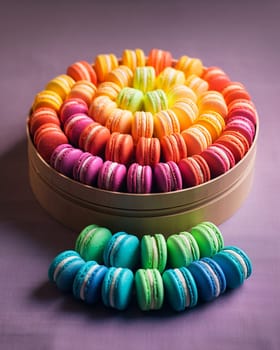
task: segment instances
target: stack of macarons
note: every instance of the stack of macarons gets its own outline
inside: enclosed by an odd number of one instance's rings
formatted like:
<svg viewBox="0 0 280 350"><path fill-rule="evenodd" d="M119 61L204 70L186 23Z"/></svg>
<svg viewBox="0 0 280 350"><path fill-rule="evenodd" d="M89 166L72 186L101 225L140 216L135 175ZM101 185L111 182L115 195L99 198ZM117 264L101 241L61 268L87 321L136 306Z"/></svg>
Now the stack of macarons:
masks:
<svg viewBox="0 0 280 350"><path fill-rule="evenodd" d="M49 267L48 274L50 281L54 282L61 291L73 293L74 297L89 304L93 304L101 301L105 306L120 310L126 309L134 297L140 309L144 311L161 309L165 302L175 311L182 311L193 307L201 302L212 301L227 290L239 287L252 274L252 264L246 253L241 249L235 246L225 246L223 237L218 227L213 222L201 222L187 231L169 235L166 239L161 233L144 235L140 238L135 235L121 231L114 234L107 228L92 224L84 228L78 235L74 249L62 252L55 257Z"/></svg>
<svg viewBox="0 0 280 350"><path fill-rule="evenodd" d="M35 96L28 121L29 131L36 149L43 159L59 172L80 182L107 190L135 193L168 192L199 185L225 173L243 159L254 141L258 120L257 111L246 88L239 82L232 81L226 73L218 67L205 67L200 59L184 55L175 60L169 51L153 48L147 55L140 49L131 50L125 49L119 59L113 53L97 55L92 63L82 60L74 63L67 67L66 72L50 80L42 91Z"/></svg>

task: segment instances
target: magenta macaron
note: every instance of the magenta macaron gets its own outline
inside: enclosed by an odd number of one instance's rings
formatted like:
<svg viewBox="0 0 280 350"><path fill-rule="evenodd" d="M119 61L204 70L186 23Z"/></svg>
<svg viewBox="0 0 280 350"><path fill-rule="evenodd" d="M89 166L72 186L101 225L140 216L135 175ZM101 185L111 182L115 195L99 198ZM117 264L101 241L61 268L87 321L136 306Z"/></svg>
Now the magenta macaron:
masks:
<svg viewBox="0 0 280 350"><path fill-rule="evenodd" d="M131 193L150 193L152 189L152 170L151 166L147 165L141 165L137 163L132 163L129 167L127 174L127 191Z"/></svg>
<svg viewBox="0 0 280 350"><path fill-rule="evenodd" d="M99 172L98 177L98 181L97 183L99 188L111 191L121 191L124 189L126 181L127 169L125 165L117 162L109 161L109 160L104 162Z"/></svg>
<svg viewBox="0 0 280 350"><path fill-rule="evenodd" d="M97 183L98 174L103 164L103 161L101 157L95 156L88 152L83 152L79 157L76 162L73 168L73 178L78 181L85 184L95 186Z"/></svg>
<svg viewBox="0 0 280 350"><path fill-rule="evenodd" d="M79 113L71 116L67 119L64 125L64 131L70 142L73 146L77 146L78 148L79 143L79 139L82 132L88 125L92 124L93 120L87 115L83 113Z"/></svg>
<svg viewBox="0 0 280 350"><path fill-rule="evenodd" d="M173 161L169 161L165 163L160 162L155 165L154 170L154 178L155 186L159 192L167 192L174 191L182 189L182 178L181 173L177 164Z"/></svg>
<svg viewBox="0 0 280 350"><path fill-rule="evenodd" d="M61 106L59 113L60 119L63 124L65 123L67 119L73 115L80 113L84 114L88 114L88 107L85 101L79 98L69 98L65 100Z"/></svg>

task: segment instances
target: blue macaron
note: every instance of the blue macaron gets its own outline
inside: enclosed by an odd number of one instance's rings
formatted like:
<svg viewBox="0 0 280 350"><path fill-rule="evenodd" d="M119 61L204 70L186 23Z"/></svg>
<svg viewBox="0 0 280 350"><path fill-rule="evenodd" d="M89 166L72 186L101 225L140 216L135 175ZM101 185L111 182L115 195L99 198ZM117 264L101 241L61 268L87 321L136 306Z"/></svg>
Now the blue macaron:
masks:
<svg viewBox="0 0 280 350"><path fill-rule="evenodd" d="M219 265L223 271L226 279L227 287L231 289L239 287L247 278L249 278L252 273L252 264L250 259L246 253L241 249L237 247L233 246L225 246L220 252L213 256L213 258Z"/></svg>
<svg viewBox="0 0 280 350"><path fill-rule="evenodd" d="M226 288L226 280L223 271L217 263L213 259L205 257L201 259L190 264L188 268L192 274L196 283L198 292L198 296L200 300L205 301L210 301L214 299L224 292Z"/></svg>
<svg viewBox="0 0 280 350"><path fill-rule="evenodd" d="M108 242L104 250L103 258L106 266L123 267L131 269L135 268L139 262L140 254L140 242L137 236L123 232L119 232L114 234Z"/></svg>
<svg viewBox="0 0 280 350"><path fill-rule="evenodd" d="M71 291L74 279L78 271L85 263L78 253L72 250L68 250L62 252L55 257L51 263L48 270L48 276L50 281L54 282L59 289L66 292Z"/></svg>
<svg viewBox="0 0 280 350"><path fill-rule="evenodd" d="M127 308L130 302L133 290L134 281L134 277L133 273L130 269L126 268L116 267L110 267L107 271L104 278L102 285L102 299L105 306L117 309L119 310L123 310Z"/></svg>
<svg viewBox="0 0 280 350"><path fill-rule="evenodd" d="M165 293L168 302L172 308L176 311L182 311L188 308L192 308L197 304L198 300L198 293L196 284L194 279L190 271L185 267L180 267L182 268L169 269L164 272L162 276L164 285Z"/></svg>
<svg viewBox="0 0 280 350"><path fill-rule="evenodd" d="M104 277L108 269L105 265L100 265L94 261L88 261L80 268L75 277L73 284L73 295L78 299L80 299L90 304L96 303L101 297L101 288Z"/></svg>

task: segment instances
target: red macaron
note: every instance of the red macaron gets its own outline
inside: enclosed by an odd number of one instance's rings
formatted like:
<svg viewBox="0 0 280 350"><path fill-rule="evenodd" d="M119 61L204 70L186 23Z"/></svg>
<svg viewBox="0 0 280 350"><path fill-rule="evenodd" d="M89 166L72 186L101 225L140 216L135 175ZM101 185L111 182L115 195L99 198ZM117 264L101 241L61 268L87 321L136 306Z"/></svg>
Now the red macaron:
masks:
<svg viewBox="0 0 280 350"><path fill-rule="evenodd" d="M156 164L160 161L160 150L161 152L160 142L158 138L154 138L140 137L137 142L135 156L136 162L140 164L141 165L150 165L152 166Z"/></svg>
<svg viewBox="0 0 280 350"><path fill-rule="evenodd" d="M190 187L199 185L210 180L211 176L210 171L208 164L204 158L202 156L198 155L195 155L181 159L178 165L181 172L184 187Z"/></svg>

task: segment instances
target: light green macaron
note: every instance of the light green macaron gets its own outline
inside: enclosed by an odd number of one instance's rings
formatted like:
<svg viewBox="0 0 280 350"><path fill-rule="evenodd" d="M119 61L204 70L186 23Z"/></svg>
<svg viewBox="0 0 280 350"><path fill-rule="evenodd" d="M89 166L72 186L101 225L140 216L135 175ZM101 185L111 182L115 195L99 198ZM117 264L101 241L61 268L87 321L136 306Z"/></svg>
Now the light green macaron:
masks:
<svg viewBox="0 0 280 350"><path fill-rule="evenodd" d="M161 234L157 234L153 235L143 235L141 242L141 266L146 269L149 268L153 268L157 269L162 273L166 267L167 259L167 247L165 237Z"/></svg>

